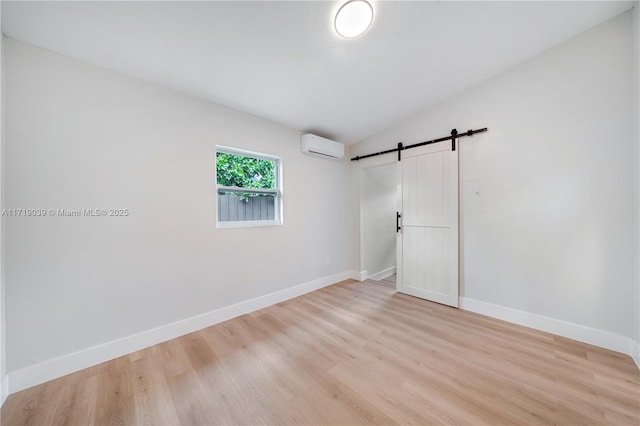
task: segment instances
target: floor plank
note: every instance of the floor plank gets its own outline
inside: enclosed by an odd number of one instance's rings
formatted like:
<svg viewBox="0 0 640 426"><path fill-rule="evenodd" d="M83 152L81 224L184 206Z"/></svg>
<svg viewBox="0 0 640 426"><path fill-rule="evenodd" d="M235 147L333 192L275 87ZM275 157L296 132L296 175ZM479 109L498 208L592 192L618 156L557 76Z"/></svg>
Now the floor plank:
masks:
<svg viewBox="0 0 640 426"><path fill-rule="evenodd" d="M1 409L2 425L115 424L149 425L240 424L560 424L640 424L640 372L628 356L531 329L393 292L394 275L382 281L347 281L175 339L11 395Z"/></svg>

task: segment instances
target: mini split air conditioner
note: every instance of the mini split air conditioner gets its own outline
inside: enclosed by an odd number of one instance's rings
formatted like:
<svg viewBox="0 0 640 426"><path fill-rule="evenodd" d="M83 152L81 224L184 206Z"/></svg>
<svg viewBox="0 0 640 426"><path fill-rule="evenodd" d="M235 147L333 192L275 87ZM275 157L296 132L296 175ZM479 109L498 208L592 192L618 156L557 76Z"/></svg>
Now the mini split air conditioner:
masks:
<svg viewBox="0 0 640 426"><path fill-rule="evenodd" d="M301 151L304 153L325 158L334 159L341 159L344 155L344 144L337 142L311 134L305 134L301 136Z"/></svg>

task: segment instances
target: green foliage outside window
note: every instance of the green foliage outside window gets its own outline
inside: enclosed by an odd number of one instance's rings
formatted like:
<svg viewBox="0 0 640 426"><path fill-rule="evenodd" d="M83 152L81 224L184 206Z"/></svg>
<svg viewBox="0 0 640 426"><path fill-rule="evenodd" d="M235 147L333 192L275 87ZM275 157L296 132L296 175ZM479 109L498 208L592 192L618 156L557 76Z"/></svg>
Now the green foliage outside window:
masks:
<svg viewBox="0 0 640 426"><path fill-rule="evenodd" d="M247 188L270 189L276 189L275 184L275 165L273 161L242 156L218 152L216 157L217 179L217 184L223 186ZM244 198L251 194L242 194Z"/></svg>

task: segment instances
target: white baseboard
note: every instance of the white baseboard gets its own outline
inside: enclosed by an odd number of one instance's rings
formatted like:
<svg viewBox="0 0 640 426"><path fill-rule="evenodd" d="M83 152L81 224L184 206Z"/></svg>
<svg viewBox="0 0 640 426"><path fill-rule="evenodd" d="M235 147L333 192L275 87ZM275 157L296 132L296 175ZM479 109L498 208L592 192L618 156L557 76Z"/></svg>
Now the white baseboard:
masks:
<svg viewBox="0 0 640 426"><path fill-rule="evenodd" d="M615 351L634 356L634 344L638 345L631 338L605 331L561 320L527 312L468 298L460 297L460 308L469 311L536 329Z"/></svg>
<svg viewBox="0 0 640 426"><path fill-rule="evenodd" d="M633 347L633 352L632 357L634 360L638 368L640 369L640 342L634 341L632 341Z"/></svg>
<svg viewBox="0 0 640 426"><path fill-rule="evenodd" d="M358 271L345 271L336 274L324 277L252 299L149 330L72 353L9 373L2 382L4 391L7 380L7 394L16 392L54 379L113 359L139 350L210 326L299 296L348 279L355 275Z"/></svg>
<svg viewBox="0 0 640 426"><path fill-rule="evenodd" d="M371 274L373 275L368 276L368 279L378 281L388 277L396 273L396 265L391 267L383 270L377 273Z"/></svg>
<svg viewBox="0 0 640 426"><path fill-rule="evenodd" d="M3 405L6 399L9 395L9 377L10 376L6 375L0 380L0 407Z"/></svg>
<svg viewBox="0 0 640 426"><path fill-rule="evenodd" d="M363 281L367 277L363 278L363 272L366 276L366 271L361 271L359 272L355 270L351 270L349 271L350 277L351 279L359 281Z"/></svg>
<svg viewBox="0 0 640 426"><path fill-rule="evenodd" d="M364 281L367 279L368 275L368 274L366 270L360 271L359 272L354 270L349 272L353 273L352 274L351 278L358 281Z"/></svg>

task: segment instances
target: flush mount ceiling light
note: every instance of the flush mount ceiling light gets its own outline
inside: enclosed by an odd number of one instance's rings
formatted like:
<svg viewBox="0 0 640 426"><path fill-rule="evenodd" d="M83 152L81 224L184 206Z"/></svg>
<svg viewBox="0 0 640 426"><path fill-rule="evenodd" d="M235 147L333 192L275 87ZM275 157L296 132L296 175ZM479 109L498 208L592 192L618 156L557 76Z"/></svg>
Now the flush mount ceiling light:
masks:
<svg viewBox="0 0 640 426"><path fill-rule="evenodd" d="M351 0L343 5L338 11L335 18L335 28L338 34L345 38L353 38L363 33L370 25L373 19L373 8L366 0Z"/></svg>

